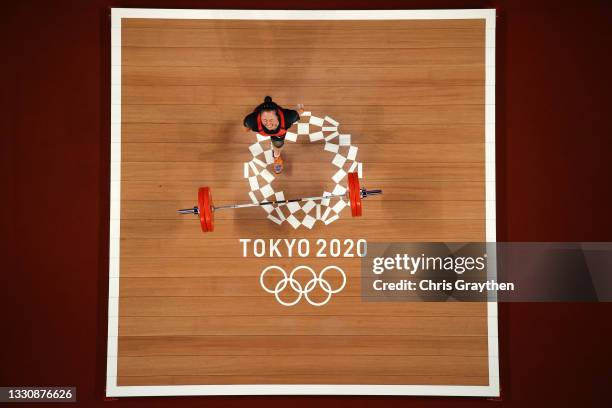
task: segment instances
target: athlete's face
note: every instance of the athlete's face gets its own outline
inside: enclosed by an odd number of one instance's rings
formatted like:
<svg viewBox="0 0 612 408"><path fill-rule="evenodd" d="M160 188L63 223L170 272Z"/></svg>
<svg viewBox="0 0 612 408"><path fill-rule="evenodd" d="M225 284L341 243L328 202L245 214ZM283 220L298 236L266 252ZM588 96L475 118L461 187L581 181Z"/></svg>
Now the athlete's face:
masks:
<svg viewBox="0 0 612 408"><path fill-rule="evenodd" d="M277 116L275 112L273 111L263 111L261 114L261 118L262 124L265 128L269 130L273 130L277 128L279 124L279 121Z"/></svg>

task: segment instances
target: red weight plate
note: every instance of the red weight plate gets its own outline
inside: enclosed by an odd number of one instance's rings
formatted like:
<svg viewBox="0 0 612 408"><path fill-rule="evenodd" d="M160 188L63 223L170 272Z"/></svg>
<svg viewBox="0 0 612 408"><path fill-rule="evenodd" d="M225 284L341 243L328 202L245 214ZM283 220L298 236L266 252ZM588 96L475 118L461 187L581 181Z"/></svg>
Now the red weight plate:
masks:
<svg viewBox="0 0 612 408"><path fill-rule="evenodd" d="M348 181L348 190L350 207L351 211L351 214L354 218L355 214L355 204L354 195L355 197L354 190L354 173L348 173L347 177Z"/></svg>
<svg viewBox="0 0 612 408"><path fill-rule="evenodd" d="M201 226L203 232L210 232L214 231L214 221L213 206L212 195L209 187L200 187L198 193L198 197L199 211Z"/></svg>
<svg viewBox="0 0 612 408"><path fill-rule="evenodd" d="M349 190L349 195L351 207L351 212L353 217L358 217L362 216L362 203L358 173L354 172L348 174Z"/></svg>
<svg viewBox="0 0 612 408"><path fill-rule="evenodd" d="M358 176L359 175L355 174L355 198L356 216L361 217L362 215L362 202L360 185Z"/></svg>
<svg viewBox="0 0 612 408"><path fill-rule="evenodd" d="M209 207L208 207L210 210L207 215L208 215L209 225L209 229L211 232L214 231L214 205L212 197L212 193L209 187L208 189L208 197Z"/></svg>

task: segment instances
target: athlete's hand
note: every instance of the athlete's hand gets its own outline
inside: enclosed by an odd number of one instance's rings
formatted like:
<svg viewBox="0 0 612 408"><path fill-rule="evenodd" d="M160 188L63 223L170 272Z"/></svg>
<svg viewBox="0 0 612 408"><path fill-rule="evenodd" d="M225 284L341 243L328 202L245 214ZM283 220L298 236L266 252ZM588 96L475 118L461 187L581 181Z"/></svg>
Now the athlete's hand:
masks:
<svg viewBox="0 0 612 408"><path fill-rule="evenodd" d="M297 109L300 115L304 113L304 105L302 104L298 104L297 107Z"/></svg>

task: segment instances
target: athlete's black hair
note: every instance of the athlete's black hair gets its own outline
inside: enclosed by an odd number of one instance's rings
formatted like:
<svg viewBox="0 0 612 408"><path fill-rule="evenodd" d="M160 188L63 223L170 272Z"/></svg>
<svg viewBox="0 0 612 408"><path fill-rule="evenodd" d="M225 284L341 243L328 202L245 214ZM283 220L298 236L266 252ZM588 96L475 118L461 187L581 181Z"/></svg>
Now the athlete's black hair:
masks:
<svg viewBox="0 0 612 408"><path fill-rule="evenodd" d="M264 111L268 111L272 110L273 111L279 108L279 107L276 103L272 101L272 97L268 96L264 97L264 102L257 107L256 110L260 112Z"/></svg>

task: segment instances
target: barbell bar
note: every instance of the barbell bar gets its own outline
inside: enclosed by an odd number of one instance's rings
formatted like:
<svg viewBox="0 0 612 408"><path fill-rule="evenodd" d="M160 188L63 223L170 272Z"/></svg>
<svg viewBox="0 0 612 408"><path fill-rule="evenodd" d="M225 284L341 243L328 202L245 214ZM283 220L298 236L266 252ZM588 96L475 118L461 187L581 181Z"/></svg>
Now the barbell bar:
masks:
<svg viewBox="0 0 612 408"><path fill-rule="evenodd" d="M182 209L178 210L178 214L192 214L199 216L202 232L210 232L214 231L214 212L226 209L235 209L273 205L287 204L292 202L315 201L338 197L348 198L353 218L362 216L362 199L366 198L370 196L382 194L382 190L378 189L368 190L364 187L360 187L358 175L355 171L347 174L348 180L348 188L346 193L342 194L331 194L322 196L297 198L284 200L267 201L256 203L248 203L234 204L219 206L214 206L210 187L200 187L198 191L198 205L188 209Z"/></svg>

